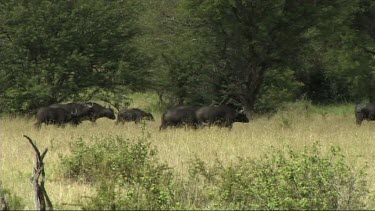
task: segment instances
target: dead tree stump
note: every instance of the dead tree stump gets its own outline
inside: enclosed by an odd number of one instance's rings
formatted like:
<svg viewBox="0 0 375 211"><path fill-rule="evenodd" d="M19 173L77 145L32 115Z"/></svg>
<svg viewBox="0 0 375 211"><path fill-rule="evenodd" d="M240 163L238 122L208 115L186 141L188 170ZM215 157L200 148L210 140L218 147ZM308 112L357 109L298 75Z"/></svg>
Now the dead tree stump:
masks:
<svg viewBox="0 0 375 211"><path fill-rule="evenodd" d="M53 210L53 208L52 204L44 187L45 177L44 165L43 160L48 150L48 148L45 149L41 155L40 152L37 147L33 142L28 136L24 135L24 137L28 139L29 142L32 146L36 154L35 159L35 166L33 170L33 175L31 179L31 181L33 184L34 189L35 193L35 202L36 210L48 210Z"/></svg>

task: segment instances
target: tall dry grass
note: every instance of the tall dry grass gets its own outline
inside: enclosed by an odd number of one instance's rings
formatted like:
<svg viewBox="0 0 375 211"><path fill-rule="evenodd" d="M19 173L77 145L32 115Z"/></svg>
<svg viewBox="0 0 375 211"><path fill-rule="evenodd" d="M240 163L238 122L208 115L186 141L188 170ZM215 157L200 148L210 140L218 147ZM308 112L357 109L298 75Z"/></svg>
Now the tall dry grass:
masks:
<svg viewBox="0 0 375 211"><path fill-rule="evenodd" d="M219 159L224 164L236 161L238 156L256 158L267 154L271 146L281 148L288 145L295 149L302 149L304 145L310 145L318 140L324 151L329 149L330 145L336 145L341 147L348 160L352 165L361 166L368 163L368 180L372 191L375 187L375 164L372 159L375 152L375 122L365 122L361 127L355 126L354 115L338 114L331 112L312 112L300 110L292 111L287 110L270 117L261 117L248 124L236 123L232 130L218 128L214 127L197 130L187 129L170 129L158 132L160 115L155 118L156 122L148 122L146 126L146 132L150 134L149 140L158 148L158 156L170 166L182 177L186 176L189 160L196 156L208 163L213 163L215 159ZM131 123L115 126L114 121L106 119L99 119L95 125L89 122L85 122L77 127L67 126L63 128L52 126L45 126L39 131L33 128L34 119L14 118L1 118L0 123L1 163L1 178L4 187L8 188L23 199L27 209L34 209L32 185L29 181L33 166L34 152L23 135L27 135L37 142L39 149L50 148L45 158L45 165L47 178L46 187L52 201L58 209L77 209L80 199L90 196L94 190L82 183L73 183L61 177L59 170L60 155L70 154L69 145L80 138L87 140L92 136L100 136L117 135L132 139L140 136L142 132L141 126ZM375 209L375 204L370 197L369 207Z"/></svg>

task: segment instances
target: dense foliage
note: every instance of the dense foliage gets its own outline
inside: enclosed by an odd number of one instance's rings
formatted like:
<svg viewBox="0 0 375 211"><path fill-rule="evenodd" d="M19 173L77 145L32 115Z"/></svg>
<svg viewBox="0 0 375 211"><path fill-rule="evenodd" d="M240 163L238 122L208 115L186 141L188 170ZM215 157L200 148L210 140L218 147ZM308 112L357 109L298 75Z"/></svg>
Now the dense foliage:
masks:
<svg viewBox="0 0 375 211"><path fill-rule="evenodd" d="M124 2L114 1L110 2L104 1L61 1L57 2L45 0L35 1L10 1L0 4L1 32L0 36L1 54L1 103L10 111L22 111L78 97L79 94L93 95L98 89L115 90L124 87L140 90L144 87L139 85L144 78L138 76L144 73L142 65L145 61L137 52L131 41L137 32L135 21L136 8L129 7L130 1Z"/></svg>
<svg viewBox="0 0 375 211"><path fill-rule="evenodd" d="M124 100L127 93L149 91L156 92L162 104L198 104L225 103L243 107L247 113L273 110L284 102L303 98L318 103L373 101L375 94L374 76L375 46L375 2L370 0L334 0L330 1L314 0L218 0L214 1L204 0L195 1L185 0L136 1L132 0L113 1L99 0L95 1L79 0L60 1L42 0L24 1L11 0L0 3L0 104L3 112L26 112L51 103L75 100L103 99L115 105Z"/></svg>
<svg viewBox="0 0 375 211"><path fill-rule="evenodd" d="M260 162L244 159L220 172L220 180L218 193L224 206L228 206L232 209L261 209L265 210L284 209L290 210L299 209L308 210L325 209L323 210L332 209L340 210L347 209L355 209L359 207L365 207L364 200L368 192L367 187L362 170L353 171L344 161L339 148L332 147L328 156L322 156L317 146L313 145L311 149L306 147L302 153L288 149L284 152L279 150L272 150L271 156L267 156Z"/></svg>
<svg viewBox="0 0 375 211"><path fill-rule="evenodd" d="M363 169L351 167L347 162L344 155L338 147L332 147L327 153L323 153L319 145L306 146L302 152L295 151L288 147L284 149L277 149L271 148L269 154L259 159L254 160L243 158L229 164L223 164L218 160L214 166L207 166L200 158L191 159L189 167L189 175L182 177L157 159L157 153L145 136L137 140L129 140L119 137L93 138L86 142L81 140L72 145L72 154L62 157L62 167L64 175L75 181L84 181L96 188L96 194L91 198L78 202L86 209L110 209L114 210L137 209L215 209L243 210L256 209L268 210L283 209L323 210L362 209L366 208L365 200L368 195L368 187Z"/></svg>
<svg viewBox="0 0 375 211"><path fill-rule="evenodd" d="M90 210L95 209L117 209L121 210L128 209L164 209L170 207L171 200L173 193L171 188L173 175L171 169L164 164L160 163L156 157L156 149L152 148L145 136L135 141L125 139L121 137L95 138L92 141L94 145L89 145L81 140L75 142L72 148L72 156L64 157L62 163L64 168L64 173L67 177L77 181L84 181L92 184L97 190L97 194L83 207Z"/></svg>

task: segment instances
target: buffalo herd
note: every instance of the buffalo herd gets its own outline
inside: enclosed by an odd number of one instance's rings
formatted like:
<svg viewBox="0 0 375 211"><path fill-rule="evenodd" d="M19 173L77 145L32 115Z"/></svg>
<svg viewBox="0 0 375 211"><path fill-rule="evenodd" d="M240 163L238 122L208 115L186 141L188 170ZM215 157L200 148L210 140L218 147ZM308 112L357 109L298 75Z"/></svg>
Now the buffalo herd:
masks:
<svg viewBox="0 0 375 211"><path fill-rule="evenodd" d="M216 125L217 126L231 128L234 122L239 122L246 123L250 121L243 111L239 111L225 105L211 106L186 106L175 106L165 111L162 115L159 130L165 129L168 127L179 127L184 126L196 129L200 127ZM54 124L62 126L68 123L76 126L85 120L88 120L95 123L96 119L105 117L114 120L116 119L114 111L112 108L105 107L93 102L87 102L83 103L53 104L49 106L39 108L36 114L37 121L35 124L35 128L40 128L42 123L49 124ZM143 120L155 121L153 115L150 113L137 108L133 108L131 109L123 109L119 110L117 117L116 125L120 123L131 122L139 123ZM355 107L355 116L357 125L361 125L364 120L375 121L375 104L368 103L366 104L357 104Z"/></svg>
<svg viewBox="0 0 375 211"><path fill-rule="evenodd" d="M239 112L227 106L223 105L217 106L205 106L201 107L195 106L179 106L172 108L168 110L162 115L161 120L161 124L159 130L165 129L169 126L183 126L181 125L191 126L192 128L196 128L207 125L209 126L216 125L221 127L225 127L232 128L232 124L235 122L242 122L246 123L250 121L243 112Z"/></svg>
<svg viewBox="0 0 375 211"><path fill-rule="evenodd" d="M88 120L94 122L99 118L106 117L113 120L116 119L113 109L104 107L96 103L92 102L85 103L77 103L57 104L53 104L49 106L45 107L39 108L36 114L37 123L35 123L35 127L40 128L42 123L49 124L63 125L66 123L70 123L75 126L79 124L84 120Z"/></svg>
<svg viewBox="0 0 375 211"><path fill-rule="evenodd" d="M244 113L236 110L228 106L222 105L217 106L205 106L201 107L197 106L177 106L169 109L162 114L159 130L165 129L168 127L179 127L184 126L191 127L195 129L199 127L216 125L217 126L231 128L234 122L242 122L247 123L249 120ZM36 114L37 122L34 124L36 128L40 128L43 122L45 125L52 124L63 126L68 123L74 126L79 125L82 121L87 120L94 122L99 118L105 117L113 120L116 119L114 109L105 107L93 102L86 102L84 103L53 104L45 107L39 108ZM117 117L116 125L120 123L131 122L139 123L142 120L154 121L154 116L150 113L137 108L133 108L131 109L123 109L119 110Z"/></svg>

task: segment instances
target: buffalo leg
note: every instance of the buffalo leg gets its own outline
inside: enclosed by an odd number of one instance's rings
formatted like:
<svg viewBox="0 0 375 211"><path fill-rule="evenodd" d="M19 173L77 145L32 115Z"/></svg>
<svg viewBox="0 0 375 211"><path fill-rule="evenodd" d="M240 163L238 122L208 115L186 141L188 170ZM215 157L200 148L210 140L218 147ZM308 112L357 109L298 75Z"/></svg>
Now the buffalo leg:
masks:
<svg viewBox="0 0 375 211"><path fill-rule="evenodd" d="M361 112L357 112L355 113L356 121L357 125L361 125L364 118L364 116Z"/></svg>
<svg viewBox="0 0 375 211"><path fill-rule="evenodd" d="M364 119L358 118L356 120L357 125L361 125L363 120Z"/></svg>
<svg viewBox="0 0 375 211"><path fill-rule="evenodd" d="M226 121L224 126L230 129L232 129L233 123L232 121L228 120Z"/></svg>
<svg viewBox="0 0 375 211"><path fill-rule="evenodd" d="M159 128L159 131L166 129L168 125L166 123L162 123Z"/></svg>
<svg viewBox="0 0 375 211"><path fill-rule="evenodd" d="M34 127L39 130L41 129L41 125L42 123L38 121L38 123L37 121L34 125Z"/></svg>

